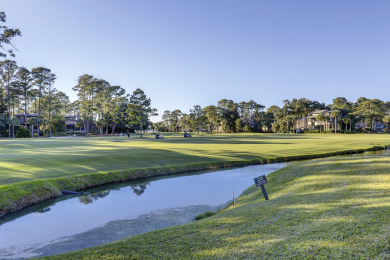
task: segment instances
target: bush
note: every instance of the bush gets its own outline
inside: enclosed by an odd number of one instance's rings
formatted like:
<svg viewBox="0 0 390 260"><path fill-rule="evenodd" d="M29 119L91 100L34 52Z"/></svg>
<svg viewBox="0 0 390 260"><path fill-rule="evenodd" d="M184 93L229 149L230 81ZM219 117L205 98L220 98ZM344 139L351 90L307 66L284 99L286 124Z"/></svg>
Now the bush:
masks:
<svg viewBox="0 0 390 260"><path fill-rule="evenodd" d="M252 127L251 129L250 125L245 125L243 129L244 132L253 132Z"/></svg>
<svg viewBox="0 0 390 260"><path fill-rule="evenodd" d="M19 127L21 128L17 129L16 134L16 138L31 138L32 136L31 131L28 129L24 127Z"/></svg>
<svg viewBox="0 0 390 260"><path fill-rule="evenodd" d="M216 214L218 212L214 212L208 211L208 212L198 215L195 217L195 220L199 220L207 218L212 216Z"/></svg>
<svg viewBox="0 0 390 260"><path fill-rule="evenodd" d="M320 133L320 131L318 130L308 130L304 131L304 133Z"/></svg>

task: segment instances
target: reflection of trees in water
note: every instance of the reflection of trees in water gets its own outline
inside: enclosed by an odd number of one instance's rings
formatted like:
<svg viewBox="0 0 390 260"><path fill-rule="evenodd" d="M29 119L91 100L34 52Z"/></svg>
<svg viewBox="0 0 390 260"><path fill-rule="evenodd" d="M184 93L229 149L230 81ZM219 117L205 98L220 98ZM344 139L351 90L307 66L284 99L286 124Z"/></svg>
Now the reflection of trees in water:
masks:
<svg viewBox="0 0 390 260"><path fill-rule="evenodd" d="M102 192L94 193L82 196L79 197L79 201L84 204L88 204L92 203L97 200L101 198L103 198L109 195L110 191L104 191Z"/></svg>
<svg viewBox="0 0 390 260"><path fill-rule="evenodd" d="M50 207L48 207L40 209L36 212L41 214L44 213L48 212L52 209Z"/></svg>
<svg viewBox="0 0 390 260"><path fill-rule="evenodd" d="M110 193L110 189L106 191L93 193L81 196L78 197L79 201L85 205L90 204L99 199L102 198L106 197ZM130 185L130 187L137 196L139 196L141 195L145 192L146 188L150 183L141 183L143 184ZM120 190L120 188L115 189L118 190Z"/></svg>
<svg viewBox="0 0 390 260"><path fill-rule="evenodd" d="M146 189L147 186L151 184L149 183L141 183L143 184L132 185L130 186L134 193L138 196L142 195Z"/></svg>

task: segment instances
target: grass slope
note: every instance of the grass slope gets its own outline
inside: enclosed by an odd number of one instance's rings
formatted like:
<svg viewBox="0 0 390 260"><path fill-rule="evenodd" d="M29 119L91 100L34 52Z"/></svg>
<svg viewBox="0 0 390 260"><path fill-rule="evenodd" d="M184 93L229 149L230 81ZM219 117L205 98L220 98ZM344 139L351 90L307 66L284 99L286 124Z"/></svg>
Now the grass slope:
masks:
<svg viewBox="0 0 390 260"><path fill-rule="evenodd" d="M215 135L196 135L192 138L185 138L181 135L166 135L166 139L156 140L150 135L142 139L122 137L50 138L14 140L4 139L0 140L0 216L12 210L18 209L51 198L59 196L62 190L76 190L107 183L157 175L220 167L317 157L347 151L371 148L376 145L390 145L390 135L311 135L237 134Z"/></svg>
<svg viewBox="0 0 390 260"><path fill-rule="evenodd" d="M390 227L389 223L390 207L390 180L389 167L390 159L388 155L359 155L351 157L336 157L299 162L271 174L268 178L270 182L266 185L271 201L265 201L259 188L253 186L246 190L237 201L237 206L232 206L209 218L188 224L169 228L136 236L101 246L80 251L47 258L48 259L143 259L166 258L174 259L185 258L193 259L202 258L242 258L265 259L390 259Z"/></svg>

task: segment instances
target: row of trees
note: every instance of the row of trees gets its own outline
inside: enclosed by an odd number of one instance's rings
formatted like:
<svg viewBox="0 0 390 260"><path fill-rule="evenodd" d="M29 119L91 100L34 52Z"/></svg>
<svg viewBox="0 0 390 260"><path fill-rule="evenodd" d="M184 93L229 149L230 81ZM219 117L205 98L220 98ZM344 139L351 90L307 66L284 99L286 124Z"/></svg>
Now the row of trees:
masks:
<svg viewBox="0 0 390 260"><path fill-rule="evenodd" d="M224 99L220 100L216 106L212 105L203 108L197 104L188 114L178 109L172 111L166 110L162 117L162 121L154 124L154 128L158 131L168 131L172 132L185 131L191 131L198 132L202 129L210 133L218 132L285 132L289 133L293 129L297 129L298 120L306 117L312 112L319 110L332 110L330 117L319 114L316 120L330 124L332 121L333 130L337 131L343 129L350 131L356 130L355 127L357 122L363 130L374 131L376 123L383 122L388 126L390 122L390 102L386 102L376 99L359 98L356 102L351 102L342 96L334 99L332 104L327 105L318 101L304 98L288 100L284 100L282 108L274 105L265 110L265 106L261 105L254 101L236 103L232 100Z"/></svg>
<svg viewBox="0 0 390 260"><path fill-rule="evenodd" d="M121 86L111 86L106 80L98 79L91 75L85 74L79 77L76 85L72 89L77 92L78 100L70 102L69 97L63 92L57 90L54 86L56 76L48 68L40 67L34 68L30 71L24 67L18 67L15 61L5 60L0 63L0 130L3 134L7 132L9 137L14 137L15 126L19 126L21 122L14 116L18 114L24 114L23 125L32 130L36 127L38 136L45 132L51 137L52 131L59 132L65 132L65 116L69 114L78 115L76 125L86 134L93 132L106 133L114 133L118 125L120 131L145 130L151 125L149 118L157 114L156 109L151 108L151 101L141 89L136 89L130 96Z"/></svg>
<svg viewBox="0 0 390 260"><path fill-rule="evenodd" d="M66 103L69 103L69 98L62 92L57 91L53 86L56 77L49 68L39 67L33 68L31 71L24 67L19 67L15 61L8 60L0 61L0 81L1 85L0 92L0 127L4 127L8 126L8 136L14 135L14 129L15 125L19 125L19 120L15 118L15 114L24 113L24 122L28 121L27 114L31 111L38 116L35 118L30 118L29 124L33 127L37 124L38 133L48 123L48 128L51 132L51 116L52 112L59 113L63 112L66 107Z"/></svg>
<svg viewBox="0 0 390 260"><path fill-rule="evenodd" d="M156 131L172 131L176 132L181 131L192 131L199 132L201 129L206 130L211 133L230 132L253 131L261 131L264 124L271 124L270 119L268 114L263 111L265 107L264 106L253 101L236 103L232 100L226 99L221 99L216 106L212 105L203 108L198 105L195 106L191 109L189 114L184 113L178 109L172 111L166 110L162 116L162 121L158 122L153 125Z"/></svg>
<svg viewBox="0 0 390 260"><path fill-rule="evenodd" d="M312 101L302 98L301 99L285 100L282 108L275 107L275 121L273 124L273 131L288 132L290 131L290 127L297 123L297 119L305 117L317 109L331 110L330 117L320 113L316 118L317 121L324 122L325 127L329 128L331 122L334 131L341 130L350 131L357 130L374 132L376 123L381 122L385 124L388 127L390 120L390 102L385 102L378 99L368 99L364 97L359 98L356 102L352 102L343 97L338 97L334 99L332 104L327 105L316 101ZM357 124L359 125L359 129L355 129ZM320 126L319 131L323 130Z"/></svg>
<svg viewBox="0 0 390 260"><path fill-rule="evenodd" d="M106 80L98 79L91 75L85 74L78 78L78 84L72 89L77 92L78 99L70 105L73 114L80 114L81 116L77 123L78 127L83 127L86 134L92 131L91 126L97 128L101 134L105 133L108 134L110 129L113 134L118 126L120 131L141 130L142 136L142 130L146 130L151 125L149 117L158 115L157 110L151 107L151 101L142 90L138 88L130 95L120 86L111 86Z"/></svg>

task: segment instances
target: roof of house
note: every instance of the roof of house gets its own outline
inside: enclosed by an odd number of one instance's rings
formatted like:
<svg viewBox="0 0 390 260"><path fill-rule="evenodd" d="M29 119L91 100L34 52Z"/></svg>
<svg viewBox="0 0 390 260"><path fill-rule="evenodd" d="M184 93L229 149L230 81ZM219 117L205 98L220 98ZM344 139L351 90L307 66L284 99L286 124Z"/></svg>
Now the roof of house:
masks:
<svg viewBox="0 0 390 260"><path fill-rule="evenodd" d="M35 114L27 114L27 117L36 117L39 115ZM25 113L20 113L22 114L15 114L15 116L25 116Z"/></svg>
<svg viewBox="0 0 390 260"><path fill-rule="evenodd" d="M315 114L313 113L318 113L331 112L331 110L317 110L310 112L312 113Z"/></svg>

